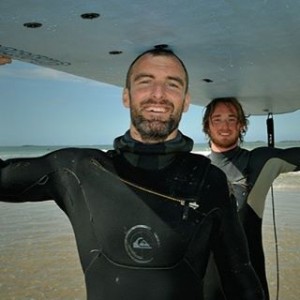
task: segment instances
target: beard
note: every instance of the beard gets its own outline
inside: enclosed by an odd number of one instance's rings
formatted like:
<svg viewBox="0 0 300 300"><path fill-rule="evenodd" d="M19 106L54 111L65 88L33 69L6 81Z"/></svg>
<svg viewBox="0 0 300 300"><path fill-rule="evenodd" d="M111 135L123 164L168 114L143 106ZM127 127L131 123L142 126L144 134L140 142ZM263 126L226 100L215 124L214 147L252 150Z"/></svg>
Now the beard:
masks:
<svg viewBox="0 0 300 300"><path fill-rule="evenodd" d="M170 107L172 107L172 113L167 120L165 120L158 116L155 116L149 119L147 119L143 116L142 111L132 105L131 108L131 120L133 125L140 134L142 139L146 142L162 142L167 139L167 138L172 132L178 128L181 118L183 110L183 106L175 112L174 110L174 106L171 102L167 100L163 100L161 103ZM151 99L142 103L142 108L144 104L150 104L153 102Z"/></svg>
<svg viewBox="0 0 300 300"><path fill-rule="evenodd" d="M210 139L212 143L218 147L223 148L228 148L228 149L232 148L236 146L238 142L238 136L236 136L229 138L223 138L212 136L210 136Z"/></svg>

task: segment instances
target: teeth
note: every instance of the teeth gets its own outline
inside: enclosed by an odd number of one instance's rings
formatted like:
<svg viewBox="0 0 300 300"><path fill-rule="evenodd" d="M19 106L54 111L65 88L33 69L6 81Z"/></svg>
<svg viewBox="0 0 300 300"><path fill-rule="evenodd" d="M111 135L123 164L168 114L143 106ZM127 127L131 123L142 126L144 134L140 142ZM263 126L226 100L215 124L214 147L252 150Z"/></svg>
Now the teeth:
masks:
<svg viewBox="0 0 300 300"><path fill-rule="evenodd" d="M165 108L159 107L149 107L145 109L147 110L145 111L150 112L155 112L162 113L166 111Z"/></svg>

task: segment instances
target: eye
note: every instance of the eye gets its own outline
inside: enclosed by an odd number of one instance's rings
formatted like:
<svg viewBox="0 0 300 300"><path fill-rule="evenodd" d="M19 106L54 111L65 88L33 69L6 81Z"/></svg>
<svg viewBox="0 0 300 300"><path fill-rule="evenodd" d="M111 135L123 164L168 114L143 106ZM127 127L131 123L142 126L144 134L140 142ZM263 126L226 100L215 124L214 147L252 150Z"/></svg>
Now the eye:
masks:
<svg viewBox="0 0 300 300"><path fill-rule="evenodd" d="M138 74L134 79L134 83L138 85L146 85L150 84L153 80L152 76L145 74Z"/></svg>
<svg viewBox="0 0 300 300"><path fill-rule="evenodd" d="M176 88L180 88L178 84L172 83L168 84L172 87Z"/></svg>
<svg viewBox="0 0 300 300"><path fill-rule="evenodd" d="M219 118L214 118L211 120L213 124L219 124L223 121Z"/></svg>
<svg viewBox="0 0 300 300"><path fill-rule="evenodd" d="M228 119L228 122L234 124L235 122L236 124L238 120L237 117L232 117Z"/></svg>
<svg viewBox="0 0 300 300"><path fill-rule="evenodd" d="M181 85L179 83L175 81L168 81L167 84L168 87L172 89L181 89Z"/></svg>
<svg viewBox="0 0 300 300"><path fill-rule="evenodd" d="M143 78L139 79L137 82L136 80L136 84L141 85L149 85L151 83L151 79L147 78Z"/></svg>

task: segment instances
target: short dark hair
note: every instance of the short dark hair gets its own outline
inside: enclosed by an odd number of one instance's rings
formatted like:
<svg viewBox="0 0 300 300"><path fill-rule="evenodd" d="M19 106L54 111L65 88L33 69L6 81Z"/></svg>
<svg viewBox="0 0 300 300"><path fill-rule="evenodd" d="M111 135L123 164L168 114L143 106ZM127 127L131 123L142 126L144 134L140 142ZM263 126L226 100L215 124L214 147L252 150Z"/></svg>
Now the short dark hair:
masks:
<svg viewBox="0 0 300 300"><path fill-rule="evenodd" d="M129 67L126 77L126 88L130 89L130 77L132 73L132 70L135 64L139 59L145 55L149 54L153 56L162 56L173 57L178 60L182 67L183 67L186 79L186 88L185 92L187 93L189 84L189 77L188 72L183 62L172 50L163 48L155 48L145 51L136 57Z"/></svg>
<svg viewBox="0 0 300 300"><path fill-rule="evenodd" d="M240 103L235 97L223 97L219 98L216 98L211 101L205 108L205 112L202 121L203 132L208 136L209 136L209 120L213 113L216 107L219 103L223 103L226 105L231 105L236 109L238 116L238 121L242 124L243 128L239 135L239 139L241 143L243 142L243 138L247 131L249 122L248 117L249 116L246 116L241 104Z"/></svg>

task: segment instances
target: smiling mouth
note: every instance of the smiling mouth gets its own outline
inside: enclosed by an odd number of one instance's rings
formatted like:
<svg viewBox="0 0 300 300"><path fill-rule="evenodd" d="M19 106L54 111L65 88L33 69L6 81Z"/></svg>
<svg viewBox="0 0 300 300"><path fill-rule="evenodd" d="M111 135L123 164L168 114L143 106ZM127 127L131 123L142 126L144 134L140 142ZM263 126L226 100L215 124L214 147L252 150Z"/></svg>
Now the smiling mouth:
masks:
<svg viewBox="0 0 300 300"><path fill-rule="evenodd" d="M144 109L146 112L155 113L165 113L169 110L168 109L167 107L155 106L151 106L147 107Z"/></svg>
<svg viewBox="0 0 300 300"><path fill-rule="evenodd" d="M230 133L220 133L219 135L223 137L227 137L230 136Z"/></svg>

